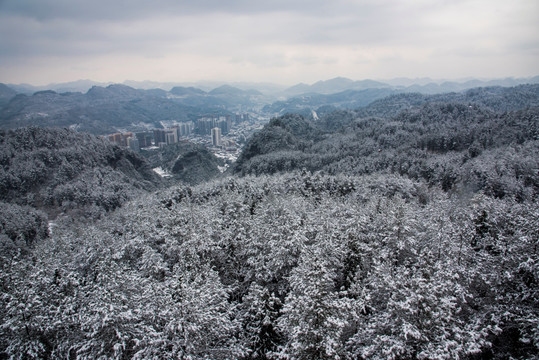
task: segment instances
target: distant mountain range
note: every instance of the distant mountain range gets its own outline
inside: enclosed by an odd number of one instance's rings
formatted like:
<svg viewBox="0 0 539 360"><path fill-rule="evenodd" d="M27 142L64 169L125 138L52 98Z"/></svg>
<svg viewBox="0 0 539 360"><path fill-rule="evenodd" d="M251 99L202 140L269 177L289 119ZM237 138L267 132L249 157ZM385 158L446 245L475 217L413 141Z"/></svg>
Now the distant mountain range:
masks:
<svg viewBox="0 0 539 360"><path fill-rule="evenodd" d="M138 90L122 85L111 85L105 88L97 86L93 87L84 94L77 92L59 94L51 90L37 92L30 96L22 94L17 95L5 106L0 110L0 125L4 128L16 128L26 126L55 127L70 127L96 134L104 134L114 132L121 129L143 126L159 127L159 121L172 119L182 121L190 120L192 116L198 113L196 109L172 101L154 94L148 94L143 90Z"/></svg>
<svg viewBox="0 0 539 360"><path fill-rule="evenodd" d="M308 116L313 111L317 111L322 107L327 107L326 111L330 111L336 109L354 109L366 106L372 102L400 92L389 87L381 87L379 88L371 88L359 90L345 90L340 92L328 94L315 93L311 93L293 96L285 100L277 101L271 104L264 106L263 112L276 116L283 115L287 113L298 113Z"/></svg>
<svg viewBox="0 0 539 360"><path fill-rule="evenodd" d="M145 88L137 88L123 84L100 84L87 80L50 85L48 89L26 85L0 85L0 128L16 128L25 126L70 127L95 134L104 134L125 130L133 131L159 127L162 121L193 121L208 114L221 115L241 111L248 111L271 116L295 113L306 115L326 113L335 109L357 109L389 96L404 93L419 93L425 95L458 92L472 88L497 86L506 87L522 84L539 84L539 76L531 78L488 80L469 79L463 82L435 81L427 78L417 79L400 78L386 81L364 80L356 81L341 77L317 82L311 85L299 84L286 88L264 83L240 83L236 86L225 84L209 89L191 85L185 86L151 82L131 83Z"/></svg>
<svg viewBox="0 0 539 360"><path fill-rule="evenodd" d="M376 88L389 88L409 92L417 92L428 94L465 90L469 88L491 86L514 86L522 84L534 84L539 83L539 76L534 77L493 79L483 80L474 78L459 80L443 80L427 78L407 78L403 77L385 80L375 80L367 79L355 81L344 77L337 77L333 79L319 81L310 85L301 83L288 87L279 84L256 82L220 82L216 81L194 82L172 82L138 81L126 80L121 84L137 89L145 90L158 89L169 91L175 87L188 88L194 88L206 92L210 92L223 86L228 86L239 89L251 91L255 90L266 96L275 96L283 98L310 93L329 94L341 92L347 90L360 90ZM55 83L44 86L36 86L28 84L6 84L16 92L30 95L38 91L51 90L59 93L68 92L86 92L93 86L106 87L114 83L108 82L98 82L86 79L62 83Z"/></svg>
<svg viewBox="0 0 539 360"><path fill-rule="evenodd" d="M354 81L350 79L339 77L332 79L323 81L319 81L311 85L302 84L298 84L284 90L283 93L289 97L304 94L316 93L321 94L332 94L348 90L385 89L390 89L402 92L418 92L424 94L432 94L461 91L476 87L497 86L509 87L524 84L535 84L539 83L539 76L527 78L511 78L488 80L469 79L464 81L452 81L434 80L427 78L415 79L399 78L385 81L365 80Z"/></svg>
<svg viewBox="0 0 539 360"><path fill-rule="evenodd" d="M307 85L302 83L293 86L285 90L284 93L289 96L312 93L327 94L331 94L349 90L361 90L379 88L388 88L392 87L388 84L372 80L366 80L354 81L350 79L339 77L332 79L323 81L319 81L311 85Z"/></svg>
<svg viewBox="0 0 539 360"><path fill-rule="evenodd" d="M136 89L145 90L149 90L160 89L166 91L170 91L175 88L194 88L205 93L212 91L223 86L227 86L243 90L258 91L266 95L279 94L286 89L286 86L268 83L258 83L236 82L225 83L223 82L198 82L194 83L172 82L138 81L125 80L121 85L125 85ZM55 83L42 86L38 86L27 84L5 84L17 93L22 93L27 95L31 95L37 91L52 90L59 93L70 92L80 92L84 93L94 86L106 87L115 83L109 82L98 82L90 80L79 80L75 81L62 83Z"/></svg>
<svg viewBox="0 0 539 360"><path fill-rule="evenodd" d="M27 126L56 127L70 127L95 134L105 134L123 130L141 130L161 127L161 121L193 121L200 117L212 114L225 115L240 107L251 108L258 105L262 100L262 95L254 90L248 91L228 86L219 87L208 93L199 89L174 87L170 93L160 89L142 90L119 84L114 84L106 87L94 86L85 93L77 92L58 93L52 90L38 91L32 95L18 94L7 86L0 86L0 97L4 106L0 108L0 128L17 128Z"/></svg>

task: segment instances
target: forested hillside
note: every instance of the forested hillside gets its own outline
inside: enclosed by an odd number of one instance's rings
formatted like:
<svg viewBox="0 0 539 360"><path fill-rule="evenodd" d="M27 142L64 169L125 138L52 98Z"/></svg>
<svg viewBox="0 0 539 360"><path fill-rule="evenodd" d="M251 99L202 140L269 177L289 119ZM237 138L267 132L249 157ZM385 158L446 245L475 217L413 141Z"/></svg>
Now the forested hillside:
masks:
<svg viewBox="0 0 539 360"><path fill-rule="evenodd" d="M17 92L4 84L0 83L0 109L8 103L11 99L17 95Z"/></svg>
<svg viewBox="0 0 539 360"><path fill-rule="evenodd" d="M539 112L536 86L507 89L478 89L471 92L430 97L414 94L392 96L363 109L328 112L316 119L293 114L273 119L248 142L229 176L193 185L174 185L167 189L157 188L146 160L94 137L65 130L39 130L34 128L3 132L3 147L16 149L1 152L6 200L0 206L4 218L0 259L0 358L147 359L536 359L539 352L539 158ZM77 218L76 211L49 230L40 204L52 204L63 211L86 202L87 189L99 188L90 202L108 216ZM175 149L159 161L193 174L190 151L177 155ZM122 206L107 206L108 195L118 195ZM77 177L91 165L93 177ZM17 218L32 226L14 228ZM55 181L63 173L68 185ZM126 173L131 180L117 184ZM67 151L48 151L49 146Z"/></svg>
<svg viewBox="0 0 539 360"><path fill-rule="evenodd" d="M298 172L293 174L222 180L193 188L179 187L131 202L94 226L56 230L52 238L35 245L32 261L22 256L2 260L2 350L8 354L34 354L39 357L124 358L196 358L229 359L238 358L381 359L530 358L537 352L539 311L537 235L539 212L534 202L517 203L514 199L499 200L479 193L467 199L449 196L437 188L396 175L334 176Z"/></svg>
<svg viewBox="0 0 539 360"><path fill-rule="evenodd" d="M360 117L376 116L377 117L386 117L395 115L399 112L413 107L427 103L449 103L474 104L488 109L494 111L511 111L539 106L539 84L532 85L521 85L514 87L495 87L475 88L467 90L463 92L445 93L433 95L424 95L417 93L403 93L394 95L375 101L357 112Z"/></svg>
<svg viewBox="0 0 539 360"><path fill-rule="evenodd" d="M85 211L111 211L126 201L148 191L153 191L160 187L161 180L151 169L144 159L130 151L101 138L67 129L43 129L32 127L13 130L0 130L0 201L31 207L45 211L53 218L57 213L76 210Z"/></svg>
<svg viewBox="0 0 539 360"><path fill-rule="evenodd" d="M390 97L365 109L329 113L316 121L292 114L273 120L249 141L236 164L235 171L241 174L267 174L304 168L310 171L324 171L330 174L343 174L358 175L376 173L396 173L413 179L426 181L430 185L440 185L444 190L467 191L475 192L480 190L490 195L501 198L507 195L519 199L534 199L539 192L539 161L536 155L539 151L539 86L530 86L501 91L494 89L490 98L486 90L471 91L464 95L437 96L428 98L418 95L405 95ZM378 108L394 115L382 117ZM441 101L445 98L463 100L463 102ZM364 116L370 113L378 113L379 116Z"/></svg>
<svg viewBox="0 0 539 360"><path fill-rule="evenodd" d="M29 96L20 94L15 97L0 110L0 128L15 128L28 126L51 127L73 127L78 130L100 135L116 132L120 129L143 130L149 127L161 128L160 120L191 121L223 104L208 102L183 104L182 99L169 99L165 91L149 91L139 90L123 85L111 85L106 87L93 86L87 93L57 93L53 91L41 91Z"/></svg>
<svg viewBox="0 0 539 360"><path fill-rule="evenodd" d="M180 143L170 145L162 149L149 150L145 150L142 154L149 162L153 168L160 167L170 175L171 179L170 183L177 183L180 181L190 185L195 185L209 180L221 174L218 167L224 165L224 161L218 158L204 146L191 143Z"/></svg>

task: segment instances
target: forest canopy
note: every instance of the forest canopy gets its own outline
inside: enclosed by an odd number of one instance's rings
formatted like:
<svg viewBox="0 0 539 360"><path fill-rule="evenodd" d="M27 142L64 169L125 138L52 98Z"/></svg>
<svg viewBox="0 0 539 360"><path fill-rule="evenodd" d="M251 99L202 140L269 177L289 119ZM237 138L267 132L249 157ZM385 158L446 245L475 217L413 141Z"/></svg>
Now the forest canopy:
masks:
<svg viewBox="0 0 539 360"><path fill-rule="evenodd" d="M127 200L139 195L144 192L156 190L161 185L161 180L151 169L145 160L133 152L95 136L66 129L46 129L32 127L13 130L0 130L0 201L31 206L48 212L52 216L60 211L100 209L107 211L115 209Z"/></svg>
<svg viewBox="0 0 539 360"><path fill-rule="evenodd" d="M516 108L510 111L495 111L490 108L474 103L441 102L439 97L433 97L437 102L428 102L409 107L388 118L369 116L364 118L361 111L339 111L328 114L317 121L295 114L290 114L273 120L250 139L236 164L234 171L240 174L269 174L304 169L314 172L323 171L332 174L349 174L396 173L415 180L424 180L430 185L440 185L444 190L481 191L499 198L508 196L519 199L535 199L539 190L539 163L537 157L539 134L539 106L527 107L525 102L518 102L522 108L511 102L505 106L498 105L497 108ZM396 104L401 103L402 97L395 97ZM383 102L390 107L391 97ZM490 103L481 97L483 103ZM536 97L530 103L535 105Z"/></svg>
<svg viewBox="0 0 539 360"><path fill-rule="evenodd" d="M113 215L90 227L55 228L53 237L35 244L32 263L24 257L2 260L2 347L7 354L34 353L36 357L133 358L341 358L473 359L477 356L502 359L509 356L527 358L537 351L538 290L537 231L539 221L537 206L478 194L466 200L398 175L333 176L307 173L224 179L195 187L179 187L142 197L117 209Z"/></svg>

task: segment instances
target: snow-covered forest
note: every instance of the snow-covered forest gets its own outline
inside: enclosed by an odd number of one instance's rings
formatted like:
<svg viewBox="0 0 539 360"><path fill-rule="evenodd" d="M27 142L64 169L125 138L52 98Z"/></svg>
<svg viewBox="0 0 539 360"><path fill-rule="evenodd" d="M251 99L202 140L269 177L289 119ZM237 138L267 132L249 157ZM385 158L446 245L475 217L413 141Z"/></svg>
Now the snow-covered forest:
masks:
<svg viewBox="0 0 539 360"><path fill-rule="evenodd" d="M94 171L95 176L63 175L79 197L62 198L61 185L55 180L70 164L50 149L50 164L42 160L37 175L32 171L37 154L47 153L29 145L29 151L2 151L0 181L2 188L0 243L0 357L18 359L467 359L534 359L539 351L539 185L539 86L504 89L478 89L456 96L419 97L413 94L389 97L357 111L329 111L314 119L292 114L273 119L249 141L233 169L221 177L197 185L179 184L167 188L149 173L145 160L115 147L77 151L81 172ZM43 130L33 128L2 132L2 148L12 147L15 131L30 132L37 140ZM98 187L80 184L87 178L102 180L100 184L116 184L104 191ZM110 207L106 205L116 188L125 193ZM77 145L96 144L87 134ZM86 204L77 204L85 193Z"/></svg>

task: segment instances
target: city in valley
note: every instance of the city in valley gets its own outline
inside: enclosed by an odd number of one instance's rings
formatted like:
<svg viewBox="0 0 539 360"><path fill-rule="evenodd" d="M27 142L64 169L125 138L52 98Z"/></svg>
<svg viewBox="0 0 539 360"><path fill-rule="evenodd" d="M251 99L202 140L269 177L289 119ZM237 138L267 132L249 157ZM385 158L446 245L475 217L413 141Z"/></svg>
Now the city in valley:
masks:
<svg viewBox="0 0 539 360"><path fill-rule="evenodd" d="M105 136L109 141L128 148L136 152L164 147L181 142L189 142L204 145L218 157L234 162L239 154L242 146L252 134L263 127L267 120L245 113L222 116L213 116L201 117L195 121L181 122L170 120L160 122L164 128L138 132L119 132Z"/></svg>

